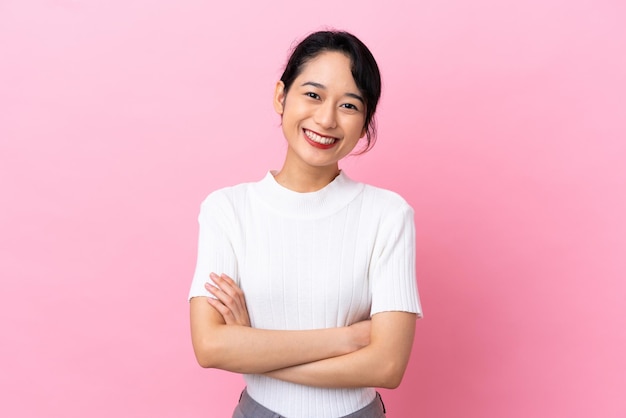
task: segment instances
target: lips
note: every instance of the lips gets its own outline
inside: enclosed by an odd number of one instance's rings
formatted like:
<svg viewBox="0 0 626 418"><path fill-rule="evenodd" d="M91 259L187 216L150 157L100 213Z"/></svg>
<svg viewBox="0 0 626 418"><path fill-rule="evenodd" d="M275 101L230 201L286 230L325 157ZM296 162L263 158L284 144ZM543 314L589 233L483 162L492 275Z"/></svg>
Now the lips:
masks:
<svg viewBox="0 0 626 418"><path fill-rule="evenodd" d="M327 149L333 147L339 140L338 138L327 136L322 135L313 131L307 129L303 129L305 139L312 145L318 148Z"/></svg>

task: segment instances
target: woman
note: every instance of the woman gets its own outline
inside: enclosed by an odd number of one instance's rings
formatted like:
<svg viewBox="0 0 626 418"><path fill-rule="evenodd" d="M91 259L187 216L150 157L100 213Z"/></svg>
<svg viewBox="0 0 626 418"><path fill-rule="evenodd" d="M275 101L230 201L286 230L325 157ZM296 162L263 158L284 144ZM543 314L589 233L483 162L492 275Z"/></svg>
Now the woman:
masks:
<svg viewBox="0 0 626 418"><path fill-rule="evenodd" d="M201 206L198 262L190 293L192 342L199 365L244 374L247 385L233 416L240 418L287 417L384 417L384 409L374 387L395 388L400 384L411 351L416 318L422 314L415 282L413 210L398 194L353 181L338 166L339 161L353 151L363 136L369 149L375 136L374 114L380 95L380 77L377 65L367 46L347 32L325 31L311 34L295 47L274 93L274 107L282 121L282 129L288 145L282 170L269 172L262 181L222 189L210 194Z"/></svg>

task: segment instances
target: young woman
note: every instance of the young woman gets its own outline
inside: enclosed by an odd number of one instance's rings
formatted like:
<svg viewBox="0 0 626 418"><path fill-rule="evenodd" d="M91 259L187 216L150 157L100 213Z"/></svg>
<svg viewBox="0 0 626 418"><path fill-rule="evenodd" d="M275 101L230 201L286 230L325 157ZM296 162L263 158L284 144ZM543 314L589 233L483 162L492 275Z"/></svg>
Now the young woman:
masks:
<svg viewBox="0 0 626 418"><path fill-rule="evenodd" d="M192 343L200 366L244 373L247 385L233 416L239 418L290 417L384 417L384 408L375 387L394 388L400 384L411 352L416 318L422 315L416 285L413 210L398 194L351 180L338 166L340 160L350 154L364 136L368 149L375 137L374 115L380 95L381 82L377 64L365 44L347 32L325 31L311 34L295 47L275 90L274 107L281 119L288 150L281 171L271 171L259 182L241 184L211 193L201 206L198 258L190 294Z"/></svg>

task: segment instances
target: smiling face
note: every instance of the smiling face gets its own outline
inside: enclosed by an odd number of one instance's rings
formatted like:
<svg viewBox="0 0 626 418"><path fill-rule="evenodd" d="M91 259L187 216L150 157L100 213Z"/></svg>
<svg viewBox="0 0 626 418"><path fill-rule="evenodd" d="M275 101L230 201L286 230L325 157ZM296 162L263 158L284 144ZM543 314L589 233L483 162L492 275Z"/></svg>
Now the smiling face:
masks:
<svg viewBox="0 0 626 418"><path fill-rule="evenodd" d="M288 145L285 167L325 171L338 171L338 161L350 153L365 134L365 114L366 106L352 75L350 58L341 52L327 51L320 54L305 64L302 71L285 94L283 82L277 84L274 100L275 111L282 116L282 129Z"/></svg>

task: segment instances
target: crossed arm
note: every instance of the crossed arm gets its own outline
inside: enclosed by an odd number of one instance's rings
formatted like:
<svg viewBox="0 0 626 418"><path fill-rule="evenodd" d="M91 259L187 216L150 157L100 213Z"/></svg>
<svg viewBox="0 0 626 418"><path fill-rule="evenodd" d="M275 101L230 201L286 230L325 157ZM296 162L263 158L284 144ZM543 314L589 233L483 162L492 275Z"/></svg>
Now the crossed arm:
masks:
<svg viewBox="0 0 626 418"><path fill-rule="evenodd" d="M208 291L218 299L196 297L191 300L191 327L192 341L196 358L201 366L243 373L265 374L278 379L311 386L330 387L373 387L396 388L400 383L409 359L414 335L416 315L404 312L382 312L374 315L371 320L360 322L350 326L315 330L293 331L251 329L243 292L227 275L219 276L212 274L211 278L218 287L207 285Z"/></svg>

